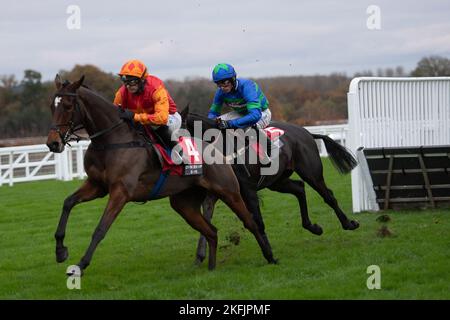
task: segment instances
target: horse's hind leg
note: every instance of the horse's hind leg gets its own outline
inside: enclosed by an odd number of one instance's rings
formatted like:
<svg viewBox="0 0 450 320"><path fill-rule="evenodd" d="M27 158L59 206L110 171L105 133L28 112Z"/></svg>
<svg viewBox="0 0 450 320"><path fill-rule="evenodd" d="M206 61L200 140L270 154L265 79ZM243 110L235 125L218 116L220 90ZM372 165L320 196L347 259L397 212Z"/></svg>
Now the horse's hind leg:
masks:
<svg viewBox="0 0 450 320"><path fill-rule="evenodd" d="M68 258L68 249L64 245L65 232L69 216L71 211L74 206L80 203L85 202L101 197L107 194L103 189L88 179L83 184L78 190L71 195L65 199L62 212L60 218L57 229L55 233L56 245L56 260L59 264L64 261Z"/></svg>
<svg viewBox="0 0 450 320"><path fill-rule="evenodd" d="M283 179L285 180L278 181L269 187L269 189L277 192L293 194L297 197L299 203L300 209L301 218L303 227L312 233L318 235L322 235L323 231L320 225L316 224L312 224L309 218L306 197L304 185L304 181L297 181L289 179Z"/></svg>
<svg viewBox="0 0 450 320"><path fill-rule="evenodd" d="M324 200L329 206L333 208L344 230L353 230L359 228L359 223L353 220L349 220L348 218L340 208L336 199L334 196L332 190L328 189L322 176L321 178L315 179L308 179L304 178L305 181L315 190L322 196Z"/></svg>
<svg viewBox="0 0 450 320"><path fill-rule="evenodd" d="M200 209L200 205L204 198L204 196L199 197L197 192L190 190L170 196L170 203L173 209L181 215L191 227L198 231L205 237L209 247L209 259L208 267L210 270L214 269L216 264L217 238L217 229L202 216Z"/></svg>
<svg viewBox="0 0 450 320"><path fill-rule="evenodd" d="M203 216L207 222L211 222L214 211L214 208L216 203L218 199L215 195L209 193L203 202L202 205ZM206 238L201 234L199 238L196 254L196 259L195 263L197 264L201 264L204 260L206 256Z"/></svg>

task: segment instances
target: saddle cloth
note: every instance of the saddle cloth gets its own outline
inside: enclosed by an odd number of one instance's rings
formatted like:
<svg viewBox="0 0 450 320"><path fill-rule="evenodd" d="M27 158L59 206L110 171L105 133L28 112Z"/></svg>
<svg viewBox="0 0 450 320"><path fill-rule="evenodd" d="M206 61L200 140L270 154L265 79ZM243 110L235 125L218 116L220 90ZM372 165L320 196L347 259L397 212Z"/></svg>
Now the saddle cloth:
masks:
<svg viewBox="0 0 450 320"><path fill-rule="evenodd" d="M186 176L202 174L202 160L197 145L193 139L189 137L180 137L178 144L183 152L183 161L180 165L174 162L171 156L172 150L162 145L151 130L146 128L146 132L150 138L155 149L161 164L163 173L168 172L172 175Z"/></svg>

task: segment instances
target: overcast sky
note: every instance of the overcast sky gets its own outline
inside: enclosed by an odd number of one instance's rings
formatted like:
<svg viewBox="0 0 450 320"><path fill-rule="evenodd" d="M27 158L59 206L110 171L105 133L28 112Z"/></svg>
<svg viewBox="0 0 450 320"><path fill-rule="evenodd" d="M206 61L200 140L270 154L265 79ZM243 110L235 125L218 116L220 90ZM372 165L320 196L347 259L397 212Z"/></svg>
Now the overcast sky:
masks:
<svg viewBox="0 0 450 320"><path fill-rule="evenodd" d="M213 0L103 1L52 0L48 1L0 1L0 41L1 45L0 64L0 75L15 74L18 79L22 79L24 69L33 69L42 73L44 80L52 79L60 69L70 70L76 64L93 64L108 72L116 73L127 59L138 58L146 63L150 72L163 79L182 79L186 77L209 77L215 63L226 62L234 65L239 75L249 77L324 74L343 71L349 75L362 70L402 66L409 72L423 56L442 55L450 58L450 0L397 1L389 0L311 1L289 0L235 0L217 1ZM366 25L372 15L365 12L371 4L380 7L380 30L370 30ZM80 29L68 29L67 21L72 15L67 12L68 5L77 5L80 9Z"/></svg>

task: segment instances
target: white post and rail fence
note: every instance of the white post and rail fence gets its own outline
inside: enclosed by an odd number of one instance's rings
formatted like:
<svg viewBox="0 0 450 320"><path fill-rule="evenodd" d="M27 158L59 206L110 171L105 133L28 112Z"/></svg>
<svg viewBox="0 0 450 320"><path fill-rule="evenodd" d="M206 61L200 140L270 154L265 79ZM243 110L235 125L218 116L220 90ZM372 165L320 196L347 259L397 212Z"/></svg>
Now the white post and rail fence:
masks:
<svg viewBox="0 0 450 320"><path fill-rule="evenodd" d="M71 147L66 147L62 153L58 154L50 152L46 144L0 148L0 186L5 185L13 186L13 183L54 179L68 181L77 178L83 179L86 175L84 169L83 162L84 154L90 142L86 141L81 141L78 143L73 143Z"/></svg>
<svg viewBox="0 0 450 320"><path fill-rule="evenodd" d="M84 155L90 142L88 141L81 141L77 143L71 143L72 147L66 147L62 153L58 154L52 153L45 144L35 145L0 148L0 186L7 185L11 186L16 182L34 181L54 179L68 181L76 178L83 179L86 175L84 170L83 161ZM318 126L304 127L313 133L328 135L342 143L345 144L347 132L347 124L342 125ZM322 141L318 141L318 146L322 157L327 155Z"/></svg>

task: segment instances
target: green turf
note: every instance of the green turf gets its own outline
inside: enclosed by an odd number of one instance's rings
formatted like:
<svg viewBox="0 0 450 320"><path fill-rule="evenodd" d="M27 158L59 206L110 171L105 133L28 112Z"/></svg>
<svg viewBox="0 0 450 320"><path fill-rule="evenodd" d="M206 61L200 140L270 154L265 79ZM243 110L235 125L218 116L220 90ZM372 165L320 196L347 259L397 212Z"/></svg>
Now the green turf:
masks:
<svg viewBox="0 0 450 320"><path fill-rule="evenodd" d="M85 251L104 208L106 199L101 199L75 207L69 220L65 243L69 249L69 259L60 265L56 263L54 253L54 234L64 198L71 193L81 184L80 180L69 182L51 181L17 184L12 187L2 186L0 190L0 299L255 299L450 299L450 215L448 210L388 212L392 220L387 224L394 237L379 238L376 231L382 226L376 220L379 214L369 213L351 214L350 176L340 176L328 162L324 160L327 181L348 216L359 221L362 227L355 231L344 231L332 211L309 186L307 192L311 221L321 224L325 233L321 236L316 236L301 228L297 200L292 196L266 191L261 192L263 214L275 256L279 259L279 265L267 265L255 240L227 207L220 203L212 221L219 230L219 245L216 270L208 271L206 262L199 267L193 264L198 234L192 229L170 208L167 199L150 202L144 205L128 204L122 212L97 250L90 265L81 281L81 290L67 290L65 268L77 263ZM381 269L381 290L369 290L365 284L369 276L366 272L368 265L378 265ZM232 244L229 236L239 234L239 245Z"/></svg>

